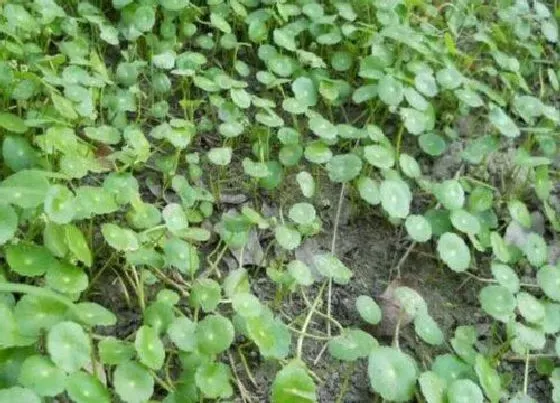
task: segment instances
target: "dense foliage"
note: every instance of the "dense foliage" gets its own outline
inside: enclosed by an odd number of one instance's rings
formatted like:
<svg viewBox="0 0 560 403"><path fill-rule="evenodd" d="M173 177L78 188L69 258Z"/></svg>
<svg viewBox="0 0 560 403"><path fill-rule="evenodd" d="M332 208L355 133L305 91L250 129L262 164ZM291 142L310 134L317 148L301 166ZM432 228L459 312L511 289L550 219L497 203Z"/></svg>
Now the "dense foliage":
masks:
<svg viewBox="0 0 560 403"><path fill-rule="evenodd" d="M446 3L436 0L209 0L6 0L0 3L0 134L2 154L0 193L0 403L53 401L94 402L184 402L247 397L231 354L248 344L277 369L269 388L271 402L315 402L318 382L303 352L308 339L321 340L330 356L342 361L367 360L372 391L388 401L465 402L534 401L527 393L527 370L534 365L550 380L553 401L560 401L560 368L554 369L560 342L560 272L553 250L560 226L557 194L559 113L558 5L554 1L498 0L460 0ZM364 326L376 327L383 315L374 295L359 295L354 306L363 321L343 328L331 313L332 286L352 283L352 268L336 254L337 213L330 252L317 253L307 264L293 255L302 242L324 230L314 195L328 183L340 192L338 209L348 193L356 204L381 213L410 237L410 249L426 242L446 269L481 280L480 310L492 323L495 339L480 343L474 326L459 326L447 336L431 316L426 301L412 287L400 286L392 290L399 309L393 345L378 342ZM441 347L428 362L419 360L399 345L399 327L413 326L418 342ZM526 367L524 390L512 389L499 369L503 357L519 356ZM266 275L276 288L270 299L257 296L252 285L255 264L266 266ZM286 318L277 307L294 295L302 295L306 303L300 318ZM126 318L111 305L117 297L141 316L125 333L115 331ZM250 201L232 206L223 202L225 188L233 186ZM441 158L457 158L455 169L437 177L431 169ZM262 255L248 257L247 245L259 238L267 245ZM313 320L326 321L324 334L309 330ZM225 266L224 260L231 255L240 267Z"/></svg>

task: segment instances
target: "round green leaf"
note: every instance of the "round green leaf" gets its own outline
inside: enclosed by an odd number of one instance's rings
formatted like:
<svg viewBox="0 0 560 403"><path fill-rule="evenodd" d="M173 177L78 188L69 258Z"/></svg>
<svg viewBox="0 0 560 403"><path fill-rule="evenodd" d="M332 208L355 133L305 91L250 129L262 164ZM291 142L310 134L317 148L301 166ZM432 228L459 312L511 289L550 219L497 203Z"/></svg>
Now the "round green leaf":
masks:
<svg viewBox="0 0 560 403"><path fill-rule="evenodd" d="M430 371L426 371L421 374L418 379L422 393L427 403L440 403L444 402L444 394L446 386L445 382L434 372Z"/></svg>
<svg viewBox="0 0 560 403"><path fill-rule="evenodd" d="M509 289L503 286L497 285L489 285L482 289L479 296L479 300L484 311L496 319L505 323L507 323L513 313L516 306L516 301L513 295Z"/></svg>
<svg viewBox="0 0 560 403"><path fill-rule="evenodd" d="M119 340L111 336L103 339L98 344L98 350L100 359L102 363L110 365L116 365L131 360L135 354L134 346L130 343Z"/></svg>
<svg viewBox="0 0 560 403"><path fill-rule="evenodd" d="M23 388L17 386L0 390L0 403L11 403L15 402L22 403L41 403L42 401L39 396L31 390Z"/></svg>
<svg viewBox="0 0 560 403"><path fill-rule="evenodd" d="M75 372L90 362L91 356L91 346L89 338L80 325L73 322L61 322L50 328L47 338L47 349L53 362L60 368L67 372Z"/></svg>
<svg viewBox="0 0 560 403"><path fill-rule="evenodd" d="M316 401L316 388L312 378L308 374L302 361L293 361L277 372L272 387L272 403L308 403Z"/></svg>
<svg viewBox="0 0 560 403"><path fill-rule="evenodd" d="M459 209L463 206L465 198L464 191L461 185L458 181L454 180L445 180L439 187L436 193L437 198L446 209L451 210Z"/></svg>
<svg viewBox="0 0 560 403"><path fill-rule="evenodd" d="M377 324L381 321L382 315L381 310L379 306L371 297L364 295L360 295L356 300L356 307L362 319L368 323L373 325Z"/></svg>
<svg viewBox="0 0 560 403"><path fill-rule="evenodd" d="M129 361L118 364L114 373L114 387L116 392L120 399L127 403L132 403L145 402L152 396L154 389L154 380L149 372L139 364L133 361Z"/></svg>
<svg viewBox="0 0 560 403"><path fill-rule="evenodd" d="M517 303L517 307L520 313L528 322L535 323L540 323L544 319L545 315L545 306L536 298L530 294L524 292L520 292L516 295Z"/></svg>
<svg viewBox="0 0 560 403"><path fill-rule="evenodd" d="M21 134L26 132L27 128L25 124L23 119L22 119L16 115L6 112L0 112L0 127L10 132Z"/></svg>
<svg viewBox="0 0 560 403"><path fill-rule="evenodd" d="M369 356L368 373L372 388L386 400L397 401L408 401L413 397L415 389L418 373L416 363L410 356L396 349L383 346L372 351Z"/></svg>
<svg viewBox="0 0 560 403"><path fill-rule="evenodd" d="M502 396L501 378L497 370L493 368L483 355L477 354L475 361L475 371L478 377L480 385L481 385L485 393L491 402L498 402Z"/></svg>
<svg viewBox="0 0 560 403"><path fill-rule="evenodd" d="M390 168L394 165L395 161L395 157L393 152L387 148L379 145L370 145L364 147L363 151L364 153L364 157L368 163L379 168L386 169Z"/></svg>
<svg viewBox="0 0 560 403"><path fill-rule="evenodd" d="M446 148L446 144L443 138L436 134L431 133L427 133L422 135L418 138L418 142L421 149L427 154L431 156L440 156L444 152Z"/></svg>
<svg viewBox="0 0 560 403"><path fill-rule="evenodd" d="M111 403L111 397L109 393L98 378L88 373L81 371L69 375L66 384L66 389L70 398L77 403Z"/></svg>
<svg viewBox="0 0 560 403"><path fill-rule="evenodd" d="M508 202L508 209L510 214L513 219L520 223L523 227L527 228L531 228L531 216L526 205L522 202L518 200L512 200Z"/></svg>
<svg viewBox="0 0 560 403"><path fill-rule="evenodd" d="M296 180L299 185L300 189L302 193L306 198L310 198L313 196L315 189L315 183L312 175L307 172L303 171L296 174Z"/></svg>
<svg viewBox="0 0 560 403"><path fill-rule="evenodd" d="M138 240L135 233L131 230L119 227L119 226L113 223L106 223L101 226L101 231L105 239L110 246L115 249L119 251L130 251L137 250L139 246Z"/></svg>
<svg viewBox="0 0 560 403"><path fill-rule="evenodd" d="M402 84L397 80L391 76L385 74L378 84L378 95L381 100L388 105L392 107L398 106L404 97L404 90Z"/></svg>
<svg viewBox="0 0 560 403"><path fill-rule="evenodd" d="M411 178L418 178L421 174L420 166L419 165L415 158L405 153L401 153L399 157L399 166L403 173L407 176Z"/></svg>
<svg viewBox="0 0 560 403"><path fill-rule="evenodd" d="M195 335L196 323L192 322L189 318L185 317L177 317L171 324L167 329L167 333L172 342L182 351L190 352L195 351L196 347L196 340Z"/></svg>
<svg viewBox="0 0 560 403"><path fill-rule="evenodd" d="M462 238L453 233L447 232L440 237L437 246L437 250L440 257L445 263L449 267L456 272L460 272L465 270L469 267L471 258L469 249Z"/></svg>
<svg viewBox="0 0 560 403"><path fill-rule="evenodd" d="M344 183L350 181L360 174L362 166L361 158L354 154L341 154L333 157L327 162L326 167L329 177L332 182Z"/></svg>
<svg viewBox="0 0 560 403"><path fill-rule="evenodd" d="M23 334L30 335L38 335L42 329L49 329L54 325L62 321L65 317L68 311L68 307L57 301L51 298L28 295L24 295L17 303L14 309L14 314L16 318L19 329Z"/></svg>
<svg viewBox="0 0 560 403"><path fill-rule="evenodd" d="M447 394L448 402L451 403L483 403L484 400L482 392L478 386L472 381L468 379L460 379L455 381L448 387Z"/></svg>
<svg viewBox="0 0 560 403"><path fill-rule="evenodd" d="M409 215L406 219L405 223L405 227L409 236L416 242L425 242L429 240L432 236L432 230L430 222L422 215Z"/></svg>
<svg viewBox="0 0 560 403"><path fill-rule="evenodd" d="M220 147L218 148L212 148L208 153L208 157L211 162L216 165L225 166L230 164L232 155L232 151L231 147Z"/></svg>
<svg viewBox="0 0 560 403"><path fill-rule="evenodd" d="M32 355L25 360L20 368L19 381L23 386L32 390L40 396L44 396L53 397L63 392L65 385L66 375L63 370L56 367L48 357L40 355Z"/></svg>
<svg viewBox="0 0 560 403"><path fill-rule="evenodd" d="M215 314L207 316L201 321L199 322L195 331L196 338L198 349L205 354L218 354L226 350L232 344L234 337L234 328L230 321L226 318L220 315Z"/></svg>
<svg viewBox="0 0 560 403"><path fill-rule="evenodd" d="M313 258L313 262L320 274L328 278L332 278L337 284L347 284L351 278L352 274L351 270L346 267L339 259L331 254L328 253L326 254L315 255Z"/></svg>
<svg viewBox="0 0 560 403"><path fill-rule="evenodd" d="M427 306L425 301L421 295L413 289L409 287L403 286L399 286L394 290L394 294L398 302L400 308L405 312L411 317L415 317L419 313L427 311Z"/></svg>
<svg viewBox="0 0 560 403"><path fill-rule="evenodd" d="M481 231L481 227L478 218L465 210L461 209L457 209L452 211L451 212L450 217L453 227L458 230L465 233L470 234L477 234Z"/></svg>
<svg viewBox="0 0 560 403"><path fill-rule="evenodd" d="M497 262L491 264L491 270L493 277L497 280L498 284L505 287L513 293L517 293L519 291L520 283L518 276L512 268L504 264L496 263Z"/></svg>
<svg viewBox="0 0 560 403"><path fill-rule="evenodd" d="M196 248L190 244L178 238L171 238L165 241L163 248L165 256L165 261L168 266L173 266L183 273L188 274L193 274L199 269L200 261Z"/></svg>
<svg viewBox="0 0 560 403"><path fill-rule="evenodd" d="M296 248L300 245L301 241L301 236L300 232L285 225L281 225L275 228L275 238L281 247L288 250L292 250Z"/></svg>
<svg viewBox="0 0 560 403"><path fill-rule="evenodd" d="M73 219L76 209L75 197L71 191L66 186L58 185L52 185L45 196L44 209L51 221L61 224L68 223Z"/></svg>
<svg viewBox="0 0 560 403"><path fill-rule="evenodd" d="M196 385L202 392L206 398L212 399L216 399L220 398L224 399L229 397L234 393L230 383L231 374L230 367L222 363L211 362L207 362L198 367L195 374L195 379Z"/></svg>
<svg viewBox="0 0 560 403"><path fill-rule="evenodd" d="M532 232L534 233L530 233L523 248L523 252L531 264L531 265L535 267L539 267L543 265L547 260L548 256L548 249L545 240L539 234Z"/></svg>
<svg viewBox="0 0 560 403"><path fill-rule="evenodd" d="M439 345L443 343L444 339L443 333L437 324L431 316L428 313L420 311L415 317L414 320L414 326L416 334L425 342L432 345Z"/></svg>
<svg viewBox="0 0 560 403"><path fill-rule="evenodd" d="M16 213L10 205L6 204L4 205L0 205L0 246L4 244L8 241L13 238L16 232L18 224L18 217Z"/></svg>
<svg viewBox="0 0 560 403"><path fill-rule="evenodd" d="M0 184L0 199L5 203L14 204L23 208L33 208L43 203L50 187L49 183L45 176L40 171L22 170L6 178Z"/></svg>
<svg viewBox="0 0 560 403"><path fill-rule="evenodd" d="M8 264L13 271L20 275L27 276L39 276L45 273L48 268L58 266L56 259L52 255L46 247L20 243L16 245L10 245L5 248L6 259Z"/></svg>
<svg viewBox="0 0 560 403"><path fill-rule="evenodd" d="M165 356L165 350L163 344L159 338L156 330L150 326L143 325L137 330L135 340L135 349L141 363L152 369L157 370L161 368L164 362Z"/></svg>
<svg viewBox="0 0 560 403"><path fill-rule="evenodd" d="M377 342L370 334L358 329L344 329L341 335L338 336L329 341L328 346L329 353L335 358L344 361L354 361L360 358L367 357L372 350L378 346Z"/></svg>
<svg viewBox="0 0 560 403"><path fill-rule="evenodd" d="M381 200L381 196L378 183L374 180L368 177L364 176L360 176L357 182L358 190L361 198L370 204L375 205L379 204Z"/></svg>
<svg viewBox="0 0 560 403"><path fill-rule="evenodd" d="M298 224L304 225L310 224L315 220L316 216L315 208L309 203L303 202L301 203L297 203L292 206L289 211L288 215L291 220Z"/></svg>
<svg viewBox="0 0 560 403"><path fill-rule="evenodd" d="M539 269L537 273L537 282L545 294L545 295L555 301L560 301L560 268L555 266L547 265Z"/></svg>
<svg viewBox="0 0 560 403"><path fill-rule="evenodd" d="M314 280L310 268L306 264L299 260L291 260L287 266L288 271L294 280L298 285L307 286L313 285Z"/></svg>
<svg viewBox="0 0 560 403"><path fill-rule="evenodd" d="M391 218L405 218L409 215L410 204L412 200L412 196L408 184L401 180L395 179L397 180L386 180L382 181L380 186L381 200L381 204L384 210L388 213Z"/></svg>
<svg viewBox="0 0 560 403"><path fill-rule="evenodd" d="M260 302L258 298L252 294L248 293L236 293L231 299L233 308L236 313L243 317L256 317L260 315L262 311L262 307Z"/></svg>
<svg viewBox="0 0 560 403"><path fill-rule="evenodd" d="M221 287L214 279L200 279L194 283L191 291L190 300L192 306L196 308L201 308L205 312L210 312L215 310L220 302L221 294Z"/></svg>
<svg viewBox="0 0 560 403"><path fill-rule="evenodd" d="M80 293L86 289L88 285L88 277L84 270L65 261L62 261L50 267L47 272L45 278L47 286L55 290L65 294L75 295Z"/></svg>

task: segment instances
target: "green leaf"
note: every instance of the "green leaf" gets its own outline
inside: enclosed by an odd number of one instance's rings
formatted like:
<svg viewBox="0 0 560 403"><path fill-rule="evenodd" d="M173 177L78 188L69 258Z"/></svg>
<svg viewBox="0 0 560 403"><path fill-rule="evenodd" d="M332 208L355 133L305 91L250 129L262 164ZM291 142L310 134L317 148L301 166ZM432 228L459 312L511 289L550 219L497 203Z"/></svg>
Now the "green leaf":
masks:
<svg viewBox="0 0 560 403"><path fill-rule="evenodd" d="M445 382L434 372L430 371L426 371L421 374L418 379L422 393L427 403L444 403L444 394L446 386Z"/></svg>
<svg viewBox="0 0 560 403"><path fill-rule="evenodd" d="M386 75L381 78L378 84L378 94L380 99L385 103L391 107L397 107L404 98L404 90L402 84L397 80L391 76Z"/></svg>
<svg viewBox="0 0 560 403"><path fill-rule="evenodd" d="M162 367L165 359L165 350L163 344L159 338L156 330L150 326L143 325L137 330L134 345L140 362L152 369L157 370Z"/></svg>
<svg viewBox="0 0 560 403"><path fill-rule="evenodd" d="M262 313L259 317L246 317L247 333L250 339L253 340L258 347L261 355L266 358L274 358L278 360L284 359L290 351L291 337L289 329L279 320L274 318L272 313L268 308L263 306Z"/></svg>
<svg viewBox="0 0 560 403"><path fill-rule="evenodd" d="M494 262L491 265L491 270L493 277L497 280L498 284L505 287L513 293L517 293L519 291L520 283L519 279L515 271L510 267L504 264Z"/></svg>
<svg viewBox="0 0 560 403"><path fill-rule="evenodd" d="M110 365L116 365L131 360L135 354L134 346L130 343L122 341L111 336L106 338L105 338L98 343L98 347L99 357L102 363Z"/></svg>
<svg viewBox="0 0 560 403"><path fill-rule="evenodd" d="M10 240L14 237L18 226L18 217L14 209L10 205L6 204L4 205L0 205L0 246L4 244Z"/></svg>
<svg viewBox="0 0 560 403"><path fill-rule="evenodd" d="M70 398L77 403L111 403L111 398L110 394L97 377L82 371L71 374L68 378L66 384L66 389Z"/></svg>
<svg viewBox="0 0 560 403"><path fill-rule="evenodd" d="M399 166L403 173L407 176L411 178L418 178L421 174L420 166L419 165L415 158L405 153L401 153L399 157Z"/></svg>
<svg viewBox="0 0 560 403"><path fill-rule="evenodd" d="M509 289L499 285L490 285L483 288L480 292L479 298L482 308L485 312L501 322L507 323L511 317L516 306L516 301L513 295Z"/></svg>
<svg viewBox="0 0 560 403"><path fill-rule="evenodd" d="M19 171L27 169L31 169L36 166L40 165L40 159L36 150L29 142L26 138L17 136L5 136L2 145L2 156L5 164L13 171Z"/></svg>
<svg viewBox="0 0 560 403"><path fill-rule="evenodd" d="M512 138L519 137L520 133L519 129L513 120L508 116L504 110L499 107L495 105L491 104L490 106L489 119L492 125L497 128L500 133L505 136Z"/></svg>
<svg viewBox="0 0 560 403"><path fill-rule="evenodd" d="M187 228L188 226L188 221L185 213L181 205L177 203L170 203L165 206L162 213L166 228L173 233L176 233Z"/></svg>
<svg viewBox="0 0 560 403"><path fill-rule="evenodd" d="M306 198L310 198L314 195L315 187L315 183L312 175L307 172L303 171L296 174L296 180L299 186L302 193Z"/></svg>
<svg viewBox="0 0 560 403"><path fill-rule="evenodd" d="M77 295L86 289L89 283L87 274L85 273L83 269L73 265L66 261L62 261L49 267L45 276L46 285L51 288L64 294Z"/></svg>
<svg viewBox="0 0 560 403"><path fill-rule="evenodd" d="M344 329L341 334L329 341L328 346L329 353L335 358L344 361L355 361L360 358L367 357L371 351L378 346L377 342L370 334L358 329Z"/></svg>
<svg viewBox="0 0 560 403"><path fill-rule="evenodd" d="M460 379L455 381L449 385L447 392L447 398L449 403L461 403L465 402L474 403L483 403L484 400L482 392L478 386L472 381L468 379Z"/></svg>
<svg viewBox="0 0 560 403"><path fill-rule="evenodd" d="M437 188L436 196L438 200L446 209L450 210L454 210L462 208L464 204L465 198L464 191L459 181L455 180L446 180Z"/></svg>
<svg viewBox="0 0 560 403"><path fill-rule="evenodd" d="M225 18L220 15L216 13L211 13L210 16L210 24L217 28L224 33L228 34L232 32L231 26L230 25L225 19Z"/></svg>
<svg viewBox="0 0 560 403"><path fill-rule="evenodd" d="M508 209L510 214L513 219L520 223L523 227L527 228L531 228L531 217L526 205L522 202L518 200L512 200L508 202Z"/></svg>
<svg viewBox="0 0 560 403"><path fill-rule="evenodd" d="M394 289L394 294L398 302L400 308L410 317L414 317L418 314L427 312L427 306L425 301L422 296L413 289L409 287L404 286L400 286Z"/></svg>
<svg viewBox="0 0 560 403"><path fill-rule="evenodd" d="M236 313L243 317L258 317L262 311L262 307L260 302L258 298L252 294L248 293L236 293L231 299L233 308Z"/></svg>
<svg viewBox="0 0 560 403"><path fill-rule="evenodd" d="M166 265L174 267L185 274L193 274L200 268L200 260L198 254L197 249L190 244L178 238L170 238L164 242L163 248L165 257Z"/></svg>
<svg viewBox="0 0 560 403"><path fill-rule="evenodd" d="M407 216L405 223L405 227L409 236L416 242L425 242L432 238L432 230L430 222L422 215L413 215L415 214Z"/></svg>
<svg viewBox="0 0 560 403"><path fill-rule="evenodd" d="M440 257L453 271L460 272L465 270L469 267L471 258L469 249L462 238L454 233L446 232L439 238L437 245L437 250Z"/></svg>
<svg viewBox="0 0 560 403"><path fill-rule="evenodd" d="M23 363L20 369L19 376L19 381L23 386L32 390L40 396L53 397L63 392L65 388L66 375L63 370L57 368L54 364L48 357L40 355L31 355Z"/></svg>
<svg viewBox="0 0 560 403"><path fill-rule="evenodd" d="M307 403L317 401L316 392L316 388L312 378L308 375L304 364L300 361L293 360L276 373L272 386L272 403Z"/></svg>
<svg viewBox="0 0 560 403"><path fill-rule="evenodd" d="M395 401L408 401L413 397L418 373L416 362L408 355L396 349L382 346L371 352L369 356L368 373L371 386L383 399Z"/></svg>
<svg viewBox="0 0 560 403"><path fill-rule="evenodd" d="M18 327L22 334L29 335L39 335L42 329L48 330L54 325L64 320L67 314L68 307L53 299L45 297L41 297L29 295L24 295L18 302L14 309L14 314L16 318Z"/></svg>
<svg viewBox="0 0 560 403"><path fill-rule="evenodd" d="M474 367L476 373L480 384L489 400L492 402L498 402L502 396L501 381L501 377L495 368L493 368L483 355L477 354Z"/></svg>
<svg viewBox="0 0 560 403"><path fill-rule="evenodd" d="M521 292L516 295L517 303L517 307L521 315L529 322L539 324L544 319L545 315L545 306L536 298L530 294L525 292Z"/></svg>
<svg viewBox="0 0 560 403"><path fill-rule="evenodd" d="M470 234L478 234L481 230L481 226L478 218L465 210L461 209L457 209L452 211L451 212L450 217L453 227L458 230L465 233Z"/></svg>
<svg viewBox="0 0 560 403"><path fill-rule="evenodd" d="M313 82L310 78L304 77L299 77L293 81L291 85L292 91L296 99L301 102L308 106L312 106L316 105L317 101L317 91L315 86Z"/></svg>
<svg viewBox="0 0 560 403"><path fill-rule="evenodd" d="M21 134L27 132L27 127L22 119L16 115L6 112L0 112L0 127L10 132Z"/></svg>
<svg viewBox="0 0 560 403"><path fill-rule="evenodd" d="M119 226L113 223L106 223L101 225L101 231L105 239L110 246L118 251L131 251L139 249L139 243L136 234L131 230L119 227Z"/></svg>
<svg viewBox="0 0 560 403"><path fill-rule="evenodd" d="M370 324L376 325L380 322L382 318L382 314L381 310L379 306L371 297L364 295L360 295L356 300L356 307L361 318L365 321Z"/></svg>
<svg viewBox="0 0 560 403"><path fill-rule="evenodd" d="M230 321L222 315L215 314L206 316L197 326L195 332L197 344L199 351L205 354L218 354L228 349L234 338L234 328Z"/></svg>
<svg viewBox="0 0 560 403"><path fill-rule="evenodd" d="M300 245L301 241L301 234L296 230L291 228L286 225L281 225L275 228L275 238L281 247L287 250L292 250L296 248Z"/></svg>
<svg viewBox="0 0 560 403"><path fill-rule="evenodd" d="M555 301L560 301L560 267L550 265L546 265L538 270L537 275L537 282L545 294L547 296Z"/></svg>
<svg viewBox="0 0 560 403"><path fill-rule="evenodd" d="M129 361L118 364L114 372L113 384L117 394L125 403L132 403L145 402L152 396L154 389L154 380L149 372L139 364L133 361Z"/></svg>
<svg viewBox="0 0 560 403"><path fill-rule="evenodd" d="M105 125L103 125L96 127L85 127L83 131L85 135L89 138L100 142L106 144L111 145L118 144L121 139L121 135L118 129L114 127Z"/></svg>
<svg viewBox="0 0 560 403"><path fill-rule="evenodd" d="M378 205L381 201L381 196L379 188L379 184L374 180L368 177L364 176L360 176L357 182L358 190L361 198L367 202L372 205Z"/></svg>
<svg viewBox="0 0 560 403"><path fill-rule="evenodd" d="M91 359L91 346L89 337L84 331L81 326L73 322L61 322L51 327L48 333L47 340L47 349L52 360L58 367L67 372L74 372L85 366Z"/></svg>
<svg viewBox="0 0 560 403"><path fill-rule="evenodd" d="M49 183L45 176L40 171L22 170L8 177L0 183L0 199L5 203L13 204L23 208L32 208L36 207L44 202L47 193L49 189Z"/></svg>
<svg viewBox="0 0 560 403"><path fill-rule="evenodd" d="M13 387L0 390L0 403L11 403L15 402L22 403L40 403L43 401L37 395L37 394L30 390L16 386L17 387Z"/></svg>
<svg viewBox="0 0 560 403"><path fill-rule="evenodd" d="M402 180L394 179L382 181L380 186L381 200L381 204L384 210L388 213L391 218L400 218L404 219L408 216L412 197L408 184Z"/></svg>
<svg viewBox="0 0 560 403"><path fill-rule="evenodd" d="M70 224L65 226L65 232L66 244L74 257L78 260L84 263L84 266L91 267L92 263L92 259L91 252L89 248L88 244L82 232L74 225Z"/></svg>
<svg viewBox="0 0 560 403"><path fill-rule="evenodd" d="M298 224L304 225L310 224L315 220L316 216L315 209L312 204L303 202L301 203L297 203L292 206L289 211L288 215L291 220Z"/></svg>
<svg viewBox="0 0 560 403"><path fill-rule="evenodd" d="M387 169L392 167L395 163L395 157L393 151L383 146L377 145L370 145L364 147L363 151L364 153L364 157L368 163L376 167L383 169Z"/></svg>
<svg viewBox="0 0 560 403"><path fill-rule="evenodd" d="M202 312L211 312L215 310L219 304L221 296L221 287L214 279L199 279L193 284L190 297L190 302L193 307L197 308L202 308Z"/></svg>
<svg viewBox="0 0 560 403"><path fill-rule="evenodd" d="M419 135L426 131L429 127L429 116L424 112L411 108L399 108L399 114L403 120L407 131L411 134L415 135ZM422 147L427 153L431 155L439 155L435 151L431 151L433 147Z"/></svg>
<svg viewBox="0 0 560 403"><path fill-rule="evenodd" d="M439 156L443 154L446 148L446 144L443 138L436 134L431 133L427 133L422 135L418 138L418 141L421 149L427 154L433 156Z"/></svg>
<svg viewBox="0 0 560 403"><path fill-rule="evenodd" d="M231 374L230 367L223 363L207 362L197 368L195 375L196 386L200 389L206 398L212 399L216 399L220 398L224 399L232 396L233 392L230 382Z"/></svg>
<svg viewBox="0 0 560 403"><path fill-rule="evenodd" d="M195 334L196 324L186 317L178 317L171 323L167 330L167 333L171 341L182 351L191 352L195 351L196 347L196 341Z"/></svg>
<svg viewBox="0 0 560 403"><path fill-rule="evenodd" d="M336 284L347 284L352 276L351 270L346 267L337 257L331 254L326 253L326 254L315 255L313 258L313 262L320 274L328 278L332 278Z"/></svg>
<svg viewBox="0 0 560 403"><path fill-rule="evenodd" d="M299 260L291 260L287 266L288 271L296 283L303 286L308 286L312 285L314 281L310 268L306 264Z"/></svg>
<svg viewBox="0 0 560 403"><path fill-rule="evenodd" d="M523 248L523 251L528 260L531 265L535 267L539 267L543 265L547 260L548 256L548 249L545 240L541 236L533 232L529 234L529 235Z"/></svg>
<svg viewBox="0 0 560 403"><path fill-rule="evenodd" d="M76 210L75 196L66 186L58 185L51 185L45 196L44 205L44 209L50 220L56 223L61 224L69 223L74 217Z"/></svg>
<svg viewBox="0 0 560 403"><path fill-rule="evenodd" d="M117 321L116 317L112 312L100 305L96 303L88 302L83 302L81 303L75 304L76 312L76 316L79 321L85 325L92 326L114 326Z"/></svg>
<svg viewBox="0 0 560 403"><path fill-rule="evenodd" d="M39 276L45 273L48 268L57 266L57 261L45 247L21 243L14 245L10 245L5 248L6 260L11 269L18 274L25 276Z"/></svg>
<svg viewBox="0 0 560 403"><path fill-rule="evenodd" d="M426 312L421 311L414 317L414 326L416 334L425 342L432 345L441 345L444 341L444 337L443 333L437 324L431 316Z"/></svg>

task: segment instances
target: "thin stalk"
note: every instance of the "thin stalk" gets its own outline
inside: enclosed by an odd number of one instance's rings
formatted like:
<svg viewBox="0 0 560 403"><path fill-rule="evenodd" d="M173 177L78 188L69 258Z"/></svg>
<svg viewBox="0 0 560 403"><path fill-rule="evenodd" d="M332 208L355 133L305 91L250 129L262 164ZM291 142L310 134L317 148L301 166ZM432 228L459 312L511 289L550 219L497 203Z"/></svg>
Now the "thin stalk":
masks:
<svg viewBox="0 0 560 403"><path fill-rule="evenodd" d="M296 356L299 360L302 358L303 342L306 335L307 328L316 309L318 304L321 299L324 289L328 281L324 281L320 288L318 293L314 300L314 301L306 317L301 329L301 333L297 341Z"/></svg>

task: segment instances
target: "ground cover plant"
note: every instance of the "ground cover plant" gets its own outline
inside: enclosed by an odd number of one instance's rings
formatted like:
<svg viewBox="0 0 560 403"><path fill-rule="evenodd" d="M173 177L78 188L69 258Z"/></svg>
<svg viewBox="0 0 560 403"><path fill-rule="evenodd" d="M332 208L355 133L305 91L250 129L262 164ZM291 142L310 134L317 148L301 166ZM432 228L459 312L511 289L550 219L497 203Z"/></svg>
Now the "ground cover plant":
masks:
<svg viewBox="0 0 560 403"><path fill-rule="evenodd" d="M0 3L0 317L0 402L164 402L241 401L302 402L325 401L515 402L560 401L560 271L558 157L560 69L558 49L559 2L512 0L377 0L329 1L215 0L5 0ZM385 278L384 293L361 287L364 278L373 278L384 262L370 261L359 277L343 248L347 220L363 225L375 219L372 231L394 231L404 243ZM437 320L458 307L437 305L431 297L457 280L463 283L451 293L473 292L475 314L450 325ZM351 378L362 373L367 380L366 395L351 396ZM431 261L428 272L409 263L417 254ZM406 279L426 280L437 279L426 293ZM354 242L351 249L368 249L367 237ZM336 308L345 302L351 314L341 319ZM334 373L337 377L332 392L322 393ZM355 288L346 302L339 296Z"/></svg>

